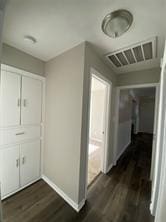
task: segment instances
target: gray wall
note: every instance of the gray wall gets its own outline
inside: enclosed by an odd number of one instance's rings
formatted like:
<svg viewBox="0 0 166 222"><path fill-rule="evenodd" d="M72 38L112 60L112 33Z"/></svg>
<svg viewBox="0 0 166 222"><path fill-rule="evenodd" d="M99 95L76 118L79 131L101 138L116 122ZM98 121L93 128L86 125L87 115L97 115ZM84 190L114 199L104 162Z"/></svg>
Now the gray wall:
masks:
<svg viewBox="0 0 166 222"><path fill-rule="evenodd" d="M84 77L84 81L83 100L82 131L81 151L80 180L80 192L79 201L81 201L84 197L85 192L86 170L86 165L88 140L87 140L89 136L89 127L88 123L89 119L89 109L90 103L89 105L90 87L90 78L91 68L93 68L112 82L112 86L111 105L111 114L110 129L109 142L108 159L107 164L108 168L112 163L113 159L113 140L114 124L113 120L114 114L115 92L116 78L114 73L110 71L110 68L104 63L103 62L93 50L92 45L91 47L90 43L86 42L85 45L85 58Z"/></svg>
<svg viewBox="0 0 166 222"><path fill-rule="evenodd" d="M45 73L46 75L46 109L45 132L44 168L44 174L76 203L79 203L79 176L81 153L80 145L81 145L82 112L83 87L84 67L84 53L85 47L84 43L69 50L46 63Z"/></svg>
<svg viewBox="0 0 166 222"><path fill-rule="evenodd" d="M132 99L130 95L129 90L121 90L120 93L119 110L119 115L118 132L117 146L116 155L116 160L117 160L127 147L131 141L131 133L132 115Z"/></svg>
<svg viewBox="0 0 166 222"><path fill-rule="evenodd" d="M44 67L45 63L42 61L32 56L17 49L6 44L3 44L2 51L2 57L1 62L7 65L9 65L13 66L17 68L19 68L32 73L44 76Z"/></svg>
<svg viewBox="0 0 166 222"><path fill-rule="evenodd" d="M88 43L83 43L46 63L46 67L45 71L46 75L46 117L45 140L44 165L44 174L70 197L75 203L79 203L84 199L85 195L86 167L86 160L88 148L89 128L88 122L89 118L90 74L92 66L95 69L113 82L113 90L116 82L114 73L110 73L110 69L105 65L93 51ZM113 118L111 124L110 142L108 164L112 163L112 151L113 141L112 126ZM112 96L112 111L113 109L114 90Z"/></svg>
<svg viewBox="0 0 166 222"><path fill-rule="evenodd" d="M153 83L158 83L160 80L160 68L154 68L152 69L144 70L132 72L128 73L120 74L117 75L117 86L121 86L130 85L138 84Z"/></svg>
<svg viewBox="0 0 166 222"><path fill-rule="evenodd" d="M120 91L119 112L119 123L123 123L130 120L131 122L132 114L132 99L130 95L129 90L122 90Z"/></svg>
<svg viewBox="0 0 166 222"><path fill-rule="evenodd" d="M154 119L155 102L155 98L140 98L139 107L139 132L151 133L151 134L153 133Z"/></svg>

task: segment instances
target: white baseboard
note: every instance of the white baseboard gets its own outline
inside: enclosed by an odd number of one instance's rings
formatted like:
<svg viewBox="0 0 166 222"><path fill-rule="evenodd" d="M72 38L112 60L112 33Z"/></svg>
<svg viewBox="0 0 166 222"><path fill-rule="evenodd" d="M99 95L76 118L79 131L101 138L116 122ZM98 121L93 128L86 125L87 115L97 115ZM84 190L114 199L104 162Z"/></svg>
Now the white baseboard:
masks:
<svg viewBox="0 0 166 222"><path fill-rule="evenodd" d="M131 142L130 140L127 145L126 144L120 153L119 153L114 162L114 167L117 163L117 162L122 155L130 144Z"/></svg>
<svg viewBox="0 0 166 222"><path fill-rule="evenodd" d="M56 185L47 177L44 175L42 175L42 179L60 195L72 208L78 212L79 212L84 205L85 203L85 199L84 199L78 204L76 203L66 194Z"/></svg>
<svg viewBox="0 0 166 222"><path fill-rule="evenodd" d="M108 173L111 169L113 166L112 162L108 167L106 173Z"/></svg>
<svg viewBox="0 0 166 222"><path fill-rule="evenodd" d="M155 217L154 207L153 206L151 201L150 206L150 211L151 215Z"/></svg>
<svg viewBox="0 0 166 222"><path fill-rule="evenodd" d="M24 186L19 188L13 192L10 193L2 197L1 198L1 193L0 195L0 199L3 200L13 195L22 190L36 182L42 178L40 177L32 181Z"/></svg>

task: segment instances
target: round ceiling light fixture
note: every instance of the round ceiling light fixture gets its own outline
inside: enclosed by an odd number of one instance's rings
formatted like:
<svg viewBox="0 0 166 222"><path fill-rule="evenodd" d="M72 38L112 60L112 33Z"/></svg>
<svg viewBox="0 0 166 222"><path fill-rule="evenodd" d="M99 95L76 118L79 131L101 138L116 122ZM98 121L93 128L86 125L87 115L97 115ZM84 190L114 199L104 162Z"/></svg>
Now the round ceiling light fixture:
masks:
<svg viewBox="0 0 166 222"><path fill-rule="evenodd" d="M24 40L28 42L33 44L37 43L37 40L32 36L26 35L25 37L24 35Z"/></svg>
<svg viewBox="0 0 166 222"><path fill-rule="evenodd" d="M104 33L110 37L115 38L119 37L120 36L124 33L131 27L133 20L133 16L129 11L122 9L121 10L117 10L110 13L106 15L102 23L102 29Z"/></svg>

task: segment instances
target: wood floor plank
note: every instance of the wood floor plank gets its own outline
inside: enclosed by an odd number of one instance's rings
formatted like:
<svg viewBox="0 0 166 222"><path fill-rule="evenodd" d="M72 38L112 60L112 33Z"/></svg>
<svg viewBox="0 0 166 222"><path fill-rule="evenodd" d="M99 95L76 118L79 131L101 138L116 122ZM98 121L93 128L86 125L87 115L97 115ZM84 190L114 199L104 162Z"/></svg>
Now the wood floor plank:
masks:
<svg viewBox="0 0 166 222"><path fill-rule="evenodd" d="M88 193L87 203L79 213L75 212L59 195L42 180L41 180L11 197L3 201L3 208L4 222L143 222L153 222L154 218L150 214L149 208L150 202L151 184L149 180L151 159L152 135L140 134L132 141L132 143L121 157L116 166L115 165L107 175L100 174L89 188Z"/></svg>

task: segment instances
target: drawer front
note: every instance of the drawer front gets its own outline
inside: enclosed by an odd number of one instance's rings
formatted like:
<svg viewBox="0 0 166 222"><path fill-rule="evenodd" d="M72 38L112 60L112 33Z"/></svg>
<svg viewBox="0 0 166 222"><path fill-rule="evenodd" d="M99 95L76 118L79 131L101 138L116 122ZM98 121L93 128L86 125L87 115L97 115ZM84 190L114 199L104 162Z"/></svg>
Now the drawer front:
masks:
<svg viewBox="0 0 166 222"><path fill-rule="evenodd" d="M6 129L0 130L0 146L2 145L6 145L19 142L26 140L40 138L41 134L41 131L40 126L32 126L28 127L21 127L14 129Z"/></svg>

